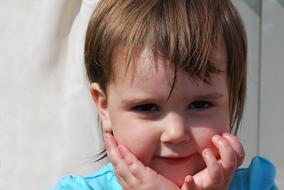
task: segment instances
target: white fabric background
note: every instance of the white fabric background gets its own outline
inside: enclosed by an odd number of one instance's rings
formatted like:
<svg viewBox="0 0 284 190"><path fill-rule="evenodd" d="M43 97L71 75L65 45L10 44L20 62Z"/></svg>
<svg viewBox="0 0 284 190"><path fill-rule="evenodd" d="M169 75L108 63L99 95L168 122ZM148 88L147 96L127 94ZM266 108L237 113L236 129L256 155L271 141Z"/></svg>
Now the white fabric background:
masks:
<svg viewBox="0 0 284 190"><path fill-rule="evenodd" d="M96 1L84 0L81 7L81 1L75 0L16 0L12 1L1 1L0 7L1 31L0 37L1 41L0 50L1 54L0 81L1 134L0 139L0 173L0 190L27 190L50 189L56 183L60 176L72 173L83 174L95 169L96 165L91 163L92 158L98 146L98 140L96 128L96 109L89 96L88 85L83 73L83 45L86 27L91 13Z"/></svg>
<svg viewBox="0 0 284 190"><path fill-rule="evenodd" d="M96 0L14 0L10 1L0 0L0 190L47 190L52 188L61 176L69 174L87 174L99 168L99 163L92 163L95 154L99 149L101 142L100 136L98 135L95 106L89 96L88 83L85 77L83 63L83 47L85 32L90 15L96 4ZM264 15L267 22L263 24L264 34L259 31L261 27L261 21L258 15L242 0L236 1L247 26L249 41L249 62L248 101L245 118L240 133L240 137L246 148L247 156L245 166L254 154L258 153L269 156L277 165L280 173L277 177L278 183L283 185L283 153L280 152L283 130L281 126L283 113L280 109L284 107L283 94L283 87L269 76L273 76L283 84L284 79L282 74L283 64L276 67L264 66L272 60L276 63L282 63L282 53L273 49L275 43L279 42L276 50L283 48L280 44L282 37L274 36L273 29L276 25L278 34L284 31L284 26L277 23L270 12L275 13L274 17L284 18L283 10L276 0L268 0L273 3L264 4L268 8ZM260 38L266 38L265 44L270 44L260 49ZM271 96L270 92L278 92L276 96ZM272 113L274 108L278 109L277 114ZM265 126L273 126L273 132ZM276 8L277 12L269 11ZM275 37L273 44L270 39ZM275 104L270 104L271 98ZM258 54L262 51L262 57ZM273 140L273 134L277 134ZM273 68L277 69L277 73Z"/></svg>

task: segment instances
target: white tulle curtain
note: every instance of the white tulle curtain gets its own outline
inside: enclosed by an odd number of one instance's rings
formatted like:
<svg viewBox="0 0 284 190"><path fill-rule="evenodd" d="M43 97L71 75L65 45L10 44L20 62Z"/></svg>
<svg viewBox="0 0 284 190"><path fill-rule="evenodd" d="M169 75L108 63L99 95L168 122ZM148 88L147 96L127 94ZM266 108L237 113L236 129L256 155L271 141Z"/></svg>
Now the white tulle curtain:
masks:
<svg viewBox="0 0 284 190"><path fill-rule="evenodd" d="M83 68L83 46L86 28L91 13L96 4L96 0L18 0L8 1L0 0L0 7L0 56L0 159L0 190L38 190L51 189L60 176L68 174L85 174L95 169L97 164L92 163L93 156L100 146L100 140L98 136L95 107L89 95L88 85Z"/></svg>

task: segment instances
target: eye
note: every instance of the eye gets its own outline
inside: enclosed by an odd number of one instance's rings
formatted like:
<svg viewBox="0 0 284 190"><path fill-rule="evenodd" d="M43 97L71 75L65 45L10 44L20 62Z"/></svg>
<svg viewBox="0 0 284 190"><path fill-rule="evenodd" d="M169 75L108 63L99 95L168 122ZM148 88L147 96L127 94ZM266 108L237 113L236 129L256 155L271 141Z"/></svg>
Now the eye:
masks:
<svg viewBox="0 0 284 190"><path fill-rule="evenodd" d="M189 109L202 110L210 108L212 105L213 107L213 104L207 101L199 100L200 101L196 101L192 102L189 106Z"/></svg>
<svg viewBox="0 0 284 190"><path fill-rule="evenodd" d="M154 104L141 104L143 105L138 105L133 107L132 110L136 111L137 112L147 112L145 113L150 112L156 112L160 111L160 109L158 105Z"/></svg>

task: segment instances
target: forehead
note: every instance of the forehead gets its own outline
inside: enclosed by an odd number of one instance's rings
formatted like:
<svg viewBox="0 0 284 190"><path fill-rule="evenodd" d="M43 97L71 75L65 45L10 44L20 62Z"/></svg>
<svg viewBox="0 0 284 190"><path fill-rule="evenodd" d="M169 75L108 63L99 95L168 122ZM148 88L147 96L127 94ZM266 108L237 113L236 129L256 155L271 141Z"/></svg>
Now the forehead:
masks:
<svg viewBox="0 0 284 190"><path fill-rule="evenodd" d="M144 80L151 79L153 74L154 74L159 71L163 72L165 76L170 76L171 73L172 75L172 70L170 67L169 61L161 57L155 57L152 52L149 48L145 48L140 51L136 55L129 58L123 49L114 55L115 58L112 63L115 77L115 80L121 78L129 77L133 80L139 76L139 78L143 78ZM163 68L162 70L160 69Z"/></svg>
<svg viewBox="0 0 284 190"><path fill-rule="evenodd" d="M162 65L164 74L167 79L173 80L174 72L174 64L169 62L164 56L160 55L156 56L151 50L151 49L146 47L142 49L136 54L133 57L131 54L129 58L129 53L127 48L123 47L118 47L114 52L112 57L112 61L113 78L113 82L115 82L118 78L122 78L129 77L133 80L139 76L139 78L143 78L144 80L152 78L152 74L154 74L161 69ZM226 73L227 71L227 53L223 43L212 48L208 57L208 65L219 71Z"/></svg>

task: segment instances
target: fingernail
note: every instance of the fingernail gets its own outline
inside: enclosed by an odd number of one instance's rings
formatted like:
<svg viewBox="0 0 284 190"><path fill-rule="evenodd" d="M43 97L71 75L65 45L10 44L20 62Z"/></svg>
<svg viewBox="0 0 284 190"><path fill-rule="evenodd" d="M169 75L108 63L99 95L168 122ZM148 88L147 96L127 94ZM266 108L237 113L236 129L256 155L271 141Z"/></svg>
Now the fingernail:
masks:
<svg viewBox="0 0 284 190"><path fill-rule="evenodd" d="M227 139L231 138L230 137L230 134L226 133L222 133L222 136Z"/></svg>
<svg viewBox="0 0 284 190"><path fill-rule="evenodd" d="M212 138L212 141L216 143L219 143L220 142L220 138L222 138L218 135L214 135Z"/></svg>
<svg viewBox="0 0 284 190"><path fill-rule="evenodd" d="M188 175L185 177L185 181L186 183L190 183L192 179L192 177Z"/></svg>
<svg viewBox="0 0 284 190"><path fill-rule="evenodd" d="M208 158L209 157L213 156L213 155L212 151L208 148L204 149L206 150L203 150L202 154L206 157Z"/></svg>

